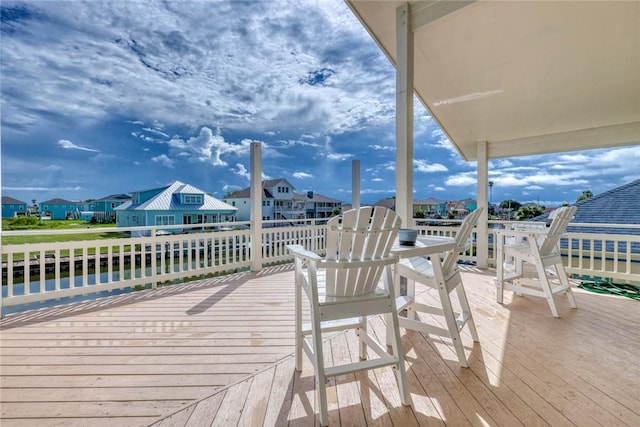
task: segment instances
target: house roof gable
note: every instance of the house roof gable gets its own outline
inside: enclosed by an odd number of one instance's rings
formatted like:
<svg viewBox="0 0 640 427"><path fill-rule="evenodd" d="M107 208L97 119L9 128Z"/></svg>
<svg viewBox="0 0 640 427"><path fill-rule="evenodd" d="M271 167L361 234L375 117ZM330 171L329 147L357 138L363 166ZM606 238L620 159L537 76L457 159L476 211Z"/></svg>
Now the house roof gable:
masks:
<svg viewBox="0 0 640 427"><path fill-rule="evenodd" d="M26 202L23 202L19 200L9 196L2 196L2 204L25 204L26 206Z"/></svg>

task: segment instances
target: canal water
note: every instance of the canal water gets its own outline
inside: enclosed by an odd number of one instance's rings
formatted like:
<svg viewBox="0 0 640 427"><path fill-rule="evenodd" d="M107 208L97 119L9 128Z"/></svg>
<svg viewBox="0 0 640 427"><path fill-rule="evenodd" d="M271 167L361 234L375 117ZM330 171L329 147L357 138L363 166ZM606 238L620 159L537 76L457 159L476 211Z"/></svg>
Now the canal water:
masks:
<svg viewBox="0 0 640 427"><path fill-rule="evenodd" d="M8 307L2 307L3 315L44 308L91 300L104 297L129 293L133 291L134 287L128 287L106 291L101 291L69 297L55 298L41 302L36 302L25 304L20 304ZM83 288L83 283L82 271L76 271L72 284L68 272L60 277L60 289L69 289L70 287ZM40 280L37 275L31 278L29 285L30 294L36 294L41 292L41 285ZM124 268L124 278L120 279L120 272L112 272L112 281L115 282L122 280L127 280L131 278L131 268ZM25 287L24 283L13 283L13 296L25 295ZM44 286L44 291L55 291L55 278L45 279ZM100 273L100 285L109 282L109 273L105 271ZM92 286L96 284L96 273L88 274L88 287ZM2 297L5 298L8 292L8 287L3 282L2 291ZM135 277L141 277L141 269L135 269ZM146 276L151 276L151 267L146 268ZM134 289L141 289L140 284ZM13 280L20 280L23 278L16 278ZM156 276L155 282L159 280Z"/></svg>

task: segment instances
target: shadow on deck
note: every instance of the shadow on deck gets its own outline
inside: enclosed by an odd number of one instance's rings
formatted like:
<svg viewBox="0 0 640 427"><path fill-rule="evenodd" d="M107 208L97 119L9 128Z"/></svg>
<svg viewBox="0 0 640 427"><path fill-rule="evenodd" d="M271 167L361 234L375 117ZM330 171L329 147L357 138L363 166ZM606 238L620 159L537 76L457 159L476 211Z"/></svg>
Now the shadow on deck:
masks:
<svg viewBox="0 0 640 427"><path fill-rule="evenodd" d="M253 273L243 273L56 308L8 316L1 323L2 427L29 425L156 426L317 425L313 367L305 357L301 374L293 369L293 268L288 265ZM553 318L544 299L516 297L506 292L504 305L495 304L494 271L463 266L463 276L481 340L474 344L465 329L463 336L471 368L459 368L456 355L447 340L407 331L403 337L414 407L401 406L393 372L388 368L333 378L328 391L331 425L472 425L511 426L640 425L636 386L640 381L640 366L636 362L640 345L640 306L636 301L575 290L579 309L571 311L564 297L557 298L561 319ZM354 333L335 334L325 346L329 363L342 363L358 356ZM369 322L376 334L385 334L382 318L376 317ZM425 288L418 298L427 303L437 296Z"/></svg>

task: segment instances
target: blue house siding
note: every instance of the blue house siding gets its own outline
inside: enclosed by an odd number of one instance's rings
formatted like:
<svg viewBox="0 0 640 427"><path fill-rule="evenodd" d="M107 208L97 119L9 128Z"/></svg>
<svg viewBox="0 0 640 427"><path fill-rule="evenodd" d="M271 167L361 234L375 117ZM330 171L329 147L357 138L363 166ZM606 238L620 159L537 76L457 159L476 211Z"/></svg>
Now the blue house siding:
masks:
<svg viewBox="0 0 640 427"><path fill-rule="evenodd" d="M133 192L131 200L116 208L117 216L117 227L165 226L167 230L175 232L182 231L184 225L203 224L228 221L233 219L237 211L234 207L223 202L190 185L177 181L169 185L156 189Z"/></svg>
<svg viewBox="0 0 640 427"><path fill-rule="evenodd" d="M82 209L83 205L77 203L62 199L53 199L48 201L42 202L40 205L40 212L46 215L50 215L52 220L62 220L67 219L69 212L77 212L79 217L79 213Z"/></svg>
<svg viewBox="0 0 640 427"><path fill-rule="evenodd" d="M26 214L27 208L27 204L19 200L10 197L4 196L2 198L2 218L10 218L15 217L18 213L23 215Z"/></svg>

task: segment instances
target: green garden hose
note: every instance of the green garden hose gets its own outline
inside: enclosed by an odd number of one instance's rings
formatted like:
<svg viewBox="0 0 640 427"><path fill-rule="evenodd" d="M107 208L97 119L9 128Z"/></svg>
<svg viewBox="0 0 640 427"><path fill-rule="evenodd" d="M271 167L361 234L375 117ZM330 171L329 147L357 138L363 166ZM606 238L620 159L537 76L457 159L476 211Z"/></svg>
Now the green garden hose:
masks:
<svg viewBox="0 0 640 427"><path fill-rule="evenodd" d="M603 294L609 294L618 295L640 301L640 286L624 283L617 283L607 279L582 279L581 284L577 287L593 292Z"/></svg>

